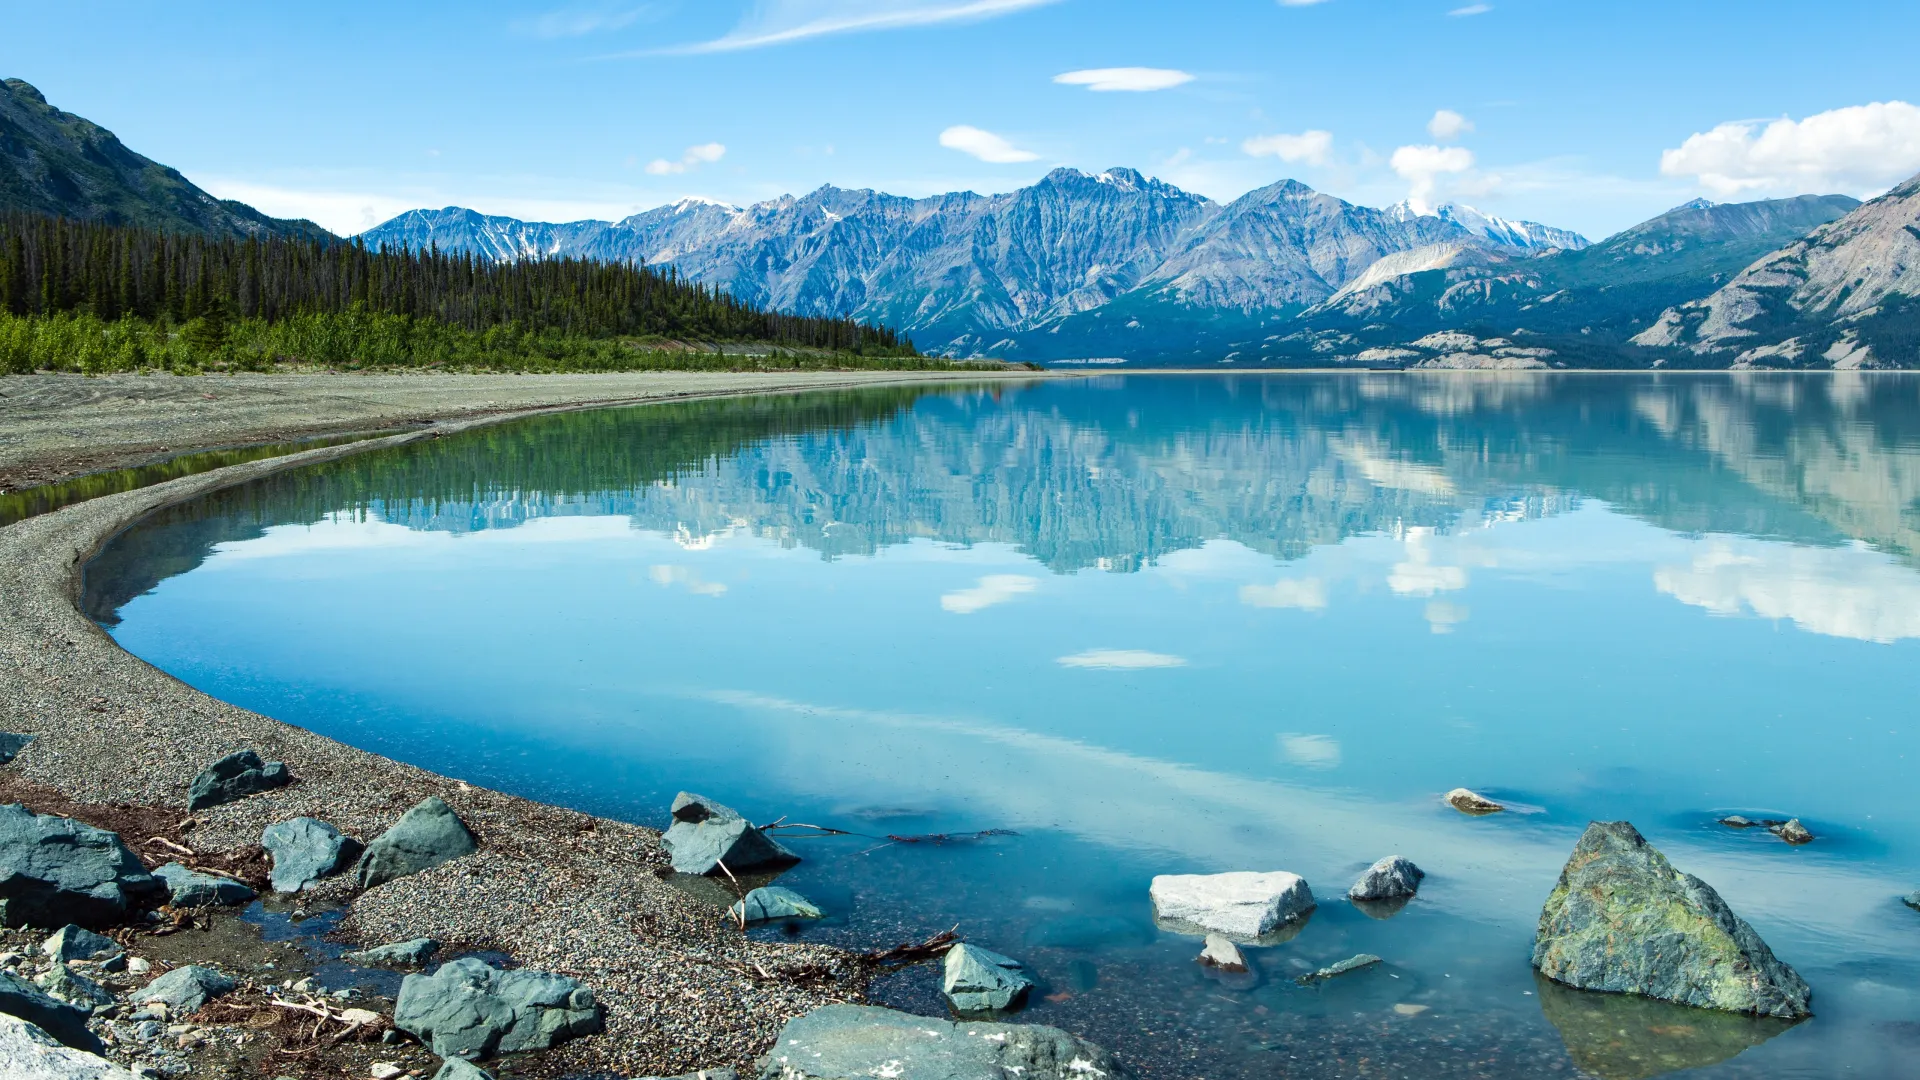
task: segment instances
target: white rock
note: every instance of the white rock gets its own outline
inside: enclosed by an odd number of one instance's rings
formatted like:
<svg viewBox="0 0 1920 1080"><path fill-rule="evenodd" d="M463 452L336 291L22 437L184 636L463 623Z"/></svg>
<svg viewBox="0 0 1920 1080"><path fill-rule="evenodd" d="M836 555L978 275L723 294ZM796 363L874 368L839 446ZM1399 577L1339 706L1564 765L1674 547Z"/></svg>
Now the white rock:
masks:
<svg viewBox="0 0 1920 1080"><path fill-rule="evenodd" d="M65 1046L37 1026L10 1015L0 1013L0 1077L33 1078L37 1080L134 1080L134 1074L102 1057Z"/></svg>
<svg viewBox="0 0 1920 1080"><path fill-rule="evenodd" d="M370 1066L370 1075L373 1080L391 1080L406 1075L406 1071L394 1063L386 1062L376 1062Z"/></svg>
<svg viewBox="0 0 1920 1080"><path fill-rule="evenodd" d="M1248 970L1248 966L1243 955L1235 943L1229 939L1218 934L1208 934L1205 939L1204 948L1198 959L1201 964L1216 967L1224 971L1243 972Z"/></svg>
<svg viewBox="0 0 1920 1080"><path fill-rule="evenodd" d="M1245 938L1256 938L1309 913L1316 905L1306 881L1297 874L1281 871L1261 873L1240 871L1208 875L1161 875L1154 878L1149 889L1156 917Z"/></svg>
<svg viewBox="0 0 1920 1080"><path fill-rule="evenodd" d="M131 975L139 975L146 974L151 968L150 962L140 957L131 957L127 963L127 972Z"/></svg>

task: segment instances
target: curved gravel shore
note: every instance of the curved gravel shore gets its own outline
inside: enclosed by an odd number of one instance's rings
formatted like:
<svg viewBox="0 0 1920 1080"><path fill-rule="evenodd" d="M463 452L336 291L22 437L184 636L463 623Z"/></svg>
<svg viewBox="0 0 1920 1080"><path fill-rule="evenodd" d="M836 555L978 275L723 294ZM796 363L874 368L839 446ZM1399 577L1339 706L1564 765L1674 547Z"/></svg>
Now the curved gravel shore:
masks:
<svg viewBox="0 0 1920 1080"><path fill-rule="evenodd" d="M86 805L184 808L188 783L210 761L242 747L288 764L297 783L195 814L191 836L198 851L251 855L265 825L297 815L316 815L363 839L377 835L408 807L430 794L444 798L480 837L480 853L354 896L345 930L369 943L430 936L457 947L501 950L521 964L577 977L591 986L607 1008L607 1032L563 1045L515 1074L669 1076L704 1067L745 1064L772 1044L782 1022L824 1003L860 1000L865 976L847 953L820 946L751 942L705 905L661 879L668 867L655 831L504 795L379 757L207 696L128 654L74 607L81 568L114 534L156 509L274 472L549 410L529 410L235 466L78 504L0 529L0 729L36 736L5 772ZM344 901L351 892L341 878L322 891Z"/></svg>

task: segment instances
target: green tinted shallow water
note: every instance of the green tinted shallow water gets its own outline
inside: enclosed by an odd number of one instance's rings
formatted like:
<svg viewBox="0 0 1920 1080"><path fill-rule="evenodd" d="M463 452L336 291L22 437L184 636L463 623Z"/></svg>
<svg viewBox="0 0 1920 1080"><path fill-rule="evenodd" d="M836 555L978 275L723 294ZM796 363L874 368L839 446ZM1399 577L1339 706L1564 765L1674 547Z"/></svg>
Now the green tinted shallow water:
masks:
<svg viewBox="0 0 1920 1080"><path fill-rule="evenodd" d="M970 940L1026 960L1045 983L1027 1015L1111 1044L1148 1076L1644 1077L1689 1067L1708 1077L1913 1076L1920 1043L1920 917L1897 899L1920 884L1920 812L1911 796L1920 662L1920 381L1902 376L1394 376L1120 377L973 390L901 389L656 406L539 418L287 473L165 512L122 536L88 571L88 606L130 650L211 693L379 752L491 786L658 825L675 790L698 789L765 821L784 814L862 835L795 842L808 860L784 879L830 910L807 936L870 947L959 925ZM1683 869L1709 880L1815 988L1816 1019L1791 1029L1539 985L1527 965L1533 920L1581 826L1590 818L1630 819ZM1145 897L1153 873L1293 869L1311 881L1322 906L1296 938L1255 952L1252 979L1220 982L1192 964L1199 942L1154 927ZM1397 851L1430 872L1417 901L1382 921L1339 899L1367 863ZM1820 838L1802 849L1712 823L1724 813L1801 817ZM936 972L916 968L881 985L883 1000L934 1010ZM1510 801L1520 812L1470 820L1439 802L1456 785ZM1293 977L1364 950L1387 963L1309 988ZM1012 829L978 842L900 844L886 836Z"/></svg>

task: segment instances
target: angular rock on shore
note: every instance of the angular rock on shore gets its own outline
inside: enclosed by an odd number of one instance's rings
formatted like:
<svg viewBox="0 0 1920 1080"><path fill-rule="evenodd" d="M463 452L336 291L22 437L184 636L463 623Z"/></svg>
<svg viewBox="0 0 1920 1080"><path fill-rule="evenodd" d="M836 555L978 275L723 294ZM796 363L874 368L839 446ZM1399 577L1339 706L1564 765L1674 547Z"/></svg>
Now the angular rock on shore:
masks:
<svg viewBox="0 0 1920 1080"><path fill-rule="evenodd" d="M264 762L255 751L248 749L229 754L213 763L195 777L189 788L188 810L198 810L237 801L251 795L291 783L292 776L282 762Z"/></svg>
<svg viewBox="0 0 1920 1080"><path fill-rule="evenodd" d="M823 917L824 912L800 893L783 887L773 886L752 889L744 898L729 909L730 916L739 921L750 923L784 919L817 919Z"/></svg>
<svg viewBox="0 0 1920 1080"><path fill-rule="evenodd" d="M100 985L92 980L77 974L64 964L55 964L35 980L37 986L55 998L90 1011L98 1007L114 1004L114 996Z"/></svg>
<svg viewBox="0 0 1920 1080"><path fill-rule="evenodd" d="M1257 938L1308 914L1316 905L1308 884L1299 875L1282 871L1260 873L1240 871L1208 875L1160 875L1151 879L1150 894L1156 918L1242 938Z"/></svg>
<svg viewBox="0 0 1920 1080"><path fill-rule="evenodd" d="M418 938L405 941L387 944L364 950L344 953L340 959L349 963L367 967L424 967L439 949L440 943L430 938Z"/></svg>
<svg viewBox="0 0 1920 1080"><path fill-rule="evenodd" d="M269 883L277 893L296 893L312 887L322 879L346 871L362 853L364 847L359 840L344 834L329 823L310 817L297 817L269 825L262 833L261 844L273 857Z"/></svg>
<svg viewBox="0 0 1920 1080"><path fill-rule="evenodd" d="M31 735L5 732L0 732L0 765L11 763L18 754L35 738Z"/></svg>
<svg viewBox="0 0 1920 1080"><path fill-rule="evenodd" d="M565 1039L597 1033L603 1029L603 1015L590 989L569 977L522 969L501 971L472 956L446 963L434 975L409 974L403 982L394 1013L395 1026L416 1036L439 1056L486 1059L497 1054L546 1049Z"/></svg>
<svg viewBox="0 0 1920 1080"><path fill-rule="evenodd" d="M953 1008L961 1014L1002 1012L1018 1007L1034 984L1020 962L996 952L961 942L948 950L943 961L943 993Z"/></svg>
<svg viewBox="0 0 1920 1080"><path fill-rule="evenodd" d="M99 1041L86 1027L92 1009L56 999L32 984L8 972L0 971L0 1014L16 1017L36 1026L65 1045L90 1052L98 1052L101 1048Z"/></svg>
<svg viewBox="0 0 1920 1080"><path fill-rule="evenodd" d="M117 922L146 905L159 902L165 895L165 886L152 876L117 834L62 817L36 814L18 803L0 805L0 925L52 927L73 923L98 926Z"/></svg>
<svg viewBox="0 0 1920 1080"><path fill-rule="evenodd" d="M433 1080L494 1080L492 1075L467 1061L458 1057L445 1060L442 1066L433 1076Z"/></svg>
<svg viewBox="0 0 1920 1080"><path fill-rule="evenodd" d="M661 839L677 872L699 875L721 873L720 863L735 874L783 869L801 862L799 857L755 827L736 811L715 801L689 792L678 793L671 809L673 821Z"/></svg>
<svg viewBox="0 0 1920 1080"><path fill-rule="evenodd" d="M11 1015L0 1014L0 1077L27 1078L34 1080L135 1080L134 1073L93 1052L65 1045L36 1024Z"/></svg>
<svg viewBox="0 0 1920 1080"><path fill-rule="evenodd" d="M170 1017L175 1017L196 1011L213 998L232 991L237 985L234 980L214 969L198 965L189 965L174 969L158 977L133 996L137 1003L158 1003L166 1006Z"/></svg>
<svg viewBox="0 0 1920 1080"><path fill-rule="evenodd" d="M42 950L58 964L74 960L96 960L121 954L125 950L115 940L73 924L68 924L48 937L42 944Z"/></svg>
<svg viewBox="0 0 1920 1080"><path fill-rule="evenodd" d="M167 863L152 872L165 883L170 893L172 905L176 907L227 906L246 903L256 896L255 891L244 883L230 878L196 872L179 863Z"/></svg>
<svg viewBox="0 0 1920 1080"><path fill-rule="evenodd" d="M1394 854L1375 863L1349 888L1348 895L1350 899L1361 901L1374 901L1413 897L1426 874L1408 859Z"/></svg>
<svg viewBox="0 0 1920 1080"><path fill-rule="evenodd" d="M359 865L359 882L362 888L371 888L396 878L416 873L477 851L477 842L472 833L446 803L437 796L430 796L407 811L393 826L367 846Z"/></svg>
<svg viewBox="0 0 1920 1080"><path fill-rule="evenodd" d="M1130 1075L1106 1050L1053 1027L982 1022L950 1022L869 1006L836 1004L824 1006L786 1023L774 1048L757 1063L759 1080L964 1080L1125 1080Z"/></svg>
<svg viewBox="0 0 1920 1080"><path fill-rule="evenodd" d="M1757 933L1733 912L1707 883L1678 871L1627 822L1593 822L1579 840L1540 916L1532 962L1543 975L1577 988L1639 995L1704 1008L1790 1019L1810 1016L1811 990L1794 969L1778 960Z"/></svg>

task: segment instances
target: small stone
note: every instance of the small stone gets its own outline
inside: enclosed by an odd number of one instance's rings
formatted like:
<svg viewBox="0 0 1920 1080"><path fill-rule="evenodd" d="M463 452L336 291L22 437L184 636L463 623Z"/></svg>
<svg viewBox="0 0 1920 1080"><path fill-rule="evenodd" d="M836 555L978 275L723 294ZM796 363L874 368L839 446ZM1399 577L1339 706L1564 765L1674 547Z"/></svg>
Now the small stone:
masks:
<svg viewBox="0 0 1920 1080"><path fill-rule="evenodd" d="M155 1002L166 1005L169 1015L184 1015L199 1010L208 1000L235 989L235 981L212 968L196 965L188 965L173 970L155 979L133 997L136 1002L145 1003Z"/></svg>
<svg viewBox="0 0 1920 1080"><path fill-rule="evenodd" d="M1018 1007L1034 984L1019 962L1003 955L962 942L950 948L945 955L943 966L943 993L957 1013L976 1014L1007 1011Z"/></svg>
<svg viewBox="0 0 1920 1080"><path fill-rule="evenodd" d="M734 920L750 923L782 919L817 919L823 916L822 911L801 894L788 888L774 886L757 888L749 892L744 899L728 910Z"/></svg>
<svg viewBox="0 0 1920 1080"><path fill-rule="evenodd" d="M1796 817L1780 824L1769 826L1769 831L1787 843L1795 845L1810 843L1816 838Z"/></svg>
<svg viewBox="0 0 1920 1080"><path fill-rule="evenodd" d="M1739 815L1731 815L1717 820L1723 826L1739 829L1745 829L1757 827L1760 823Z"/></svg>
<svg viewBox="0 0 1920 1080"><path fill-rule="evenodd" d="M124 952L123 948L113 939L72 924L68 924L52 935L42 944L42 951L55 962L61 963L79 960L96 960L119 955Z"/></svg>
<svg viewBox="0 0 1920 1080"><path fill-rule="evenodd" d="M388 1062L376 1062L371 1065L369 1073L372 1080L391 1080L406 1075L406 1070L396 1064Z"/></svg>
<svg viewBox="0 0 1920 1080"><path fill-rule="evenodd" d="M264 762L255 751L248 749L229 754L210 765L195 778L189 788L188 809L192 811L237 801L248 796L288 784L293 779L282 762Z"/></svg>
<svg viewBox="0 0 1920 1080"><path fill-rule="evenodd" d="M151 963L144 958L132 957L127 960L126 970L129 975L143 975L151 971Z"/></svg>
<svg viewBox="0 0 1920 1080"><path fill-rule="evenodd" d="M1303 985L1334 978L1364 968L1381 963L1383 959L1376 955L1363 953L1336 963L1299 977L1296 981Z"/></svg>
<svg viewBox="0 0 1920 1080"><path fill-rule="evenodd" d="M163 865L154 871L154 875L165 882L171 894L171 903L175 907L230 906L246 903L254 898L256 894L253 889L241 882L230 878L196 872L176 862Z"/></svg>
<svg viewBox="0 0 1920 1080"><path fill-rule="evenodd" d="M289 988L294 991L305 993L312 993L316 988L316 982L310 977L306 977L292 983Z"/></svg>
<svg viewBox="0 0 1920 1080"><path fill-rule="evenodd" d="M434 1075L433 1080L495 1080L491 1075L468 1061L457 1057L447 1059Z"/></svg>
<svg viewBox="0 0 1920 1080"><path fill-rule="evenodd" d="M1908 894L1902 898L1902 902L1907 906L1916 910L1920 910L1920 889Z"/></svg>
<svg viewBox="0 0 1920 1080"><path fill-rule="evenodd" d="M145 1020L136 1025L134 1030L136 1039L142 1042L151 1042L161 1037L164 1032L163 1024L155 1020Z"/></svg>
<svg viewBox="0 0 1920 1080"><path fill-rule="evenodd" d="M1307 915L1316 905L1309 887L1299 875L1281 871L1261 873L1244 871L1207 875L1162 875L1152 878L1149 892L1157 919L1246 939L1257 938Z"/></svg>
<svg viewBox="0 0 1920 1080"><path fill-rule="evenodd" d="M1465 788L1456 788L1446 794L1445 800L1450 806L1463 813L1473 816L1479 816L1505 811L1505 806Z"/></svg>
<svg viewBox="0 0 1920 1080"><path fill-rule="evenodd" d="M1348 896L1353 900L1374 901L1410 897L1414 895L1426 874L1408 859L1397 854L1382 859L1372 865L1349 889Z"/></svg>
<svg viewBox="0 0 1920 1080"><path fill-rule="evenodd" d="M1231 972L1248 972L1249 967L1241 951L1233 941L1218 934L1210 933L1205 937L1203 949L1197 960L1200 964Z"/></svg>
<svg viewBox="0 0 1920 1080"><path fill-rule="evenodd" d="M368 845L359 865L359 882L363 888L372 888L391 880L416 873L477 851L477 842L472 833L448 805L437 796L431 796L410 808L394 825Z"/></svg>
<svg viewBox="0 0 1920 1080"><path fill-rule="evenodd" d="M757 872L784 869L800 862L800 858L757 828L736 811L713 800L684 791L677 795L671 809L673 821L660 840L677 872L700 875Z"/></svg>
<svg viewBox="0 0 1920 1080"><path fill-rule="evenodd" d="M344 954L340 958L349 963L367 967L423 967L440 948L440 943L431 938L417 938Z"/></svg>
<svg viewBox="0 0 1920 1080"><path fill-rule="evenodd" d="M1411 1003L1398 1003L1393 1006L1393 1010L1397 1015L1410 1017L1419 1015L1430 1010L1430 1006Z"/></svg>
<svg viewBox="0 0 1920 1080"><path fill-rule="evenodd" d="M0 732L0 765L11 763L18 754L34 739L33 735L4 732Z"/></svg>
<svg viewBox="0 0 1920 1080"><path fill-rule="evenodd" d="M269 882L276 892L295 893L312 887L324 878L346 871L360 856L364 848L360 841L344 834L329 823L310 817L297 817L270 825L262 833L261 844L271 854L273 864Z"/></svg>
<svg viewBox="0 0 1920 1080"><path fill-rule="evenodd" d="M24 958L23 954L11 951L0 952L0 968L10 968L18 966Z"/></svg>

